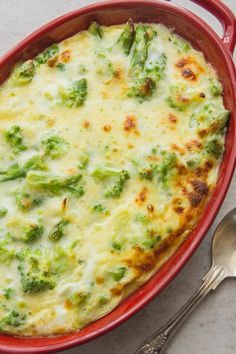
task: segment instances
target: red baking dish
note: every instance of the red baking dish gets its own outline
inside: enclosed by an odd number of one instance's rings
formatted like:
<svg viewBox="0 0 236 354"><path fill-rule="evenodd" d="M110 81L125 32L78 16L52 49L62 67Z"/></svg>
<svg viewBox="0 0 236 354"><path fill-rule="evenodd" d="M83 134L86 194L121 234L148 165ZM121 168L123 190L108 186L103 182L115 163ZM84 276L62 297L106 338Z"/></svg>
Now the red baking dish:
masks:
<svg viewBox="0 0 236 354"><path fill-rule="evenodd" d="M72 347L89 341L109 331L129 318L157 295L176 275L196 250L213 221L226 195L235 168L236 150L236 77L234 65L231 56L235 45L236 29L236 20L232 12L219 0L201 0L195 1L214 15L223 24L224 34L222 39L201 19L187 10L163 1L145 0L121 0L94 4L74 11L57 18L39 29L29 36L0 59L0 83L7 77L12 67L17 61L32 58L50 44L63 40L79 31L87 28L91 21L95 20L104 25L111 25L125 22L131 17L134 22L152 22L163 23L188 40L197 48L204 53L207 59L217 71L223 83L225 106L232 112L226 138L226 147L222 164L221 164L217 186L197 226L175 253L155 275L145 284L125 300L113 311L101 319L81 330L67 335L47 338L22 338L4 335L0 335L0 353L50 353Z"/></svg>

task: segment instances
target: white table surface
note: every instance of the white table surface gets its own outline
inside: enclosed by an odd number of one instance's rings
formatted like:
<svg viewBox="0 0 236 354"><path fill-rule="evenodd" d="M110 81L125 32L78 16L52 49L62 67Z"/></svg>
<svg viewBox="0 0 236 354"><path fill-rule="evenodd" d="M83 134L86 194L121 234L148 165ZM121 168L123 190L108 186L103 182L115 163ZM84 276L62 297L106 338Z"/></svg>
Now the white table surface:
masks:
<svg viewBox="0 0 236 354"><path fill-rule="evenodd" d="M227 196L213 225L198 250L181 272L161 294L141 311L128 321L111 332L93 341L78 348L75 348L62 352L66 354L132 354L138 345L177 311L180 306L190 297L200 284L202 277L210 267L210 244L213 232L217 224L230 208L236 207L236 174L235 174ZM168 354L236 354L236 280L226 280L224 284L219 287L215 293L211 293L205 300L190 316L181 327L169 345ZM0 55L6 51L32 31L53 18L66 12L96 1L82 0L0 0ZM221 28L218 22L210 15L187 0L177 0L173 1L196 12L220 33ZM236 12L236 0L223 0L227 4Z"/></svg>

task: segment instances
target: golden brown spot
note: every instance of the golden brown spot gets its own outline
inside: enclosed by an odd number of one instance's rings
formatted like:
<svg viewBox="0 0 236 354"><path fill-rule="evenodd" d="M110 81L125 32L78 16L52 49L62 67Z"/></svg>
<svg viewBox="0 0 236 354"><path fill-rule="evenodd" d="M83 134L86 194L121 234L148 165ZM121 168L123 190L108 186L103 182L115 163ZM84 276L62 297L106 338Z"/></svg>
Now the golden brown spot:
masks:
<svg viewBox="0 0 236 354"><path fill-rule="evenodd" d="M58 60L58 55L57 55L53 57L48 60L47 63L49 67L54 67Z"/></svg>
<svg viewBox="0 0 236 354"><path fill-rule="evenodd" d="M181 68L185 66L188 62L188 59L186 58L182 58L182 59L178 61L175 65L176 67Z"/></svg>
<svg viewBox="0 0 236 354"><path fill-rule="evenodd" d="M208 185L204 182L200 180L195 179L190 182L192 185L195 192L202 196L204 196L208 194L209 190L209 189Z"/></svg>
<svg viewBox="0 0 236 354"><path fill-rule="evenodd" d="M118 286L112 289L110 289L111 294L114 296L120 296L122 293L122 287L120 286Z"/></svg>
<svg viewBox="0 0 236 354"><path fill-rule="evenodd" d="M71 56L71 55L70 51L66 50L67 51L62 52L60 56L60 59L65 63L69 61Z"/></svg>
<svg viewBox="0 0 236 354"><path fill-rule="evenodd" d="M84 121L83 125L85 129L87 129L91 126L90 125L89 121L85 120L87 121Z"/></svg>
<svg viewBox="0 0 236 354"><path fill-rule="evenodd" d="M182 156L185 152L185 148L184 150L183 148L178 146L178 145L174 143L175 144L171 144L171 148L175 151L178 151Z"/></svg>
<svg viewBox="0 0 236 354"><path fill-rule="evenodd" d="M147 195L148 190L147 189L145 186L139 194L137 198L135 199L136 203L141 204L145 202Z"/></svg>
<svg viewBox="0 0 236 354"><path fill-rule="evenodd" d="M205 93L201 92L200 94L199 92L199 97L203 98L207 97L205 95Z"/></svg>
<svg viewBox="0 0 236 354"><path fill-rule="evenodd" d="M186 79L191 80L191 81L196 80L196 76L191 69L187 68L185 70L184 68L181 72L182 76Z"/></svg>
<svg viewBox="0 0 236 354"><path fill-rule="evenodd" d="M178 120L176 116L176 115L170 113L168 116L169 121L172 123L177 123L177 119Z"/></svg>
<svg viewBox="0 0 236 354"><path fill-rule="evenodd" d="M152 204L148 204L147 207L148 211L151 213L155 212L154 211L154 206Z"/></svg>
<svg viewBox="0 0 236 354"><path fill-rule="evenodd" d="M111 126L108 124L106 124L103 128L104 131L107 132L111 131Z"/></svg>
<svg viewBox="0 0 236 354"><path fill-rule="evenodd" d="M96 279L96 283L99 284L103 284L104 282L104 278L102 277L97 277Z"/></svg>
<svg viewBox="0 0 236 354"><path fill-rule="evenodd" d="M183 214L184 210L184 208L180 206L176 206L175 208L174 206L174 211L178 214L180 215Z"/></svg>
<svg viewBox="0 0 236 354"><path fill-rule="evenodd" d="M186 147L189 151L195 150L197 148L201 149L202 148L202 144L198 141L197 140L193 140L189 142L185 145Z"/></svg>
<svg viewBox="0 0 236 354"><path fill-rule="evenodd" d="M202 129L198 131L198 135L202 138L206 136L207 134L207 130L206 129Z"/></svg>
<svg viewBox="0 0 236 354"><path fill-rule="evenodd" d="M127 116L124 123L124 130L126 130L128 132L133 132L137 134L138 134L137 127L137 119L135 115L127 115Z"/></svg>
<svg viewBox="0 0 236 354"><path fill-rule="evenodd" d="M127 145L129 149L133 149L134 147L134 145L130 144Z"/></svg>
<svg viewBox="0 0 236 354"><path fill-rule="evenodd" d="M64 307L67 309L72 309L74 307L72 302L68 299L67 299L64 304Z"/></svg>

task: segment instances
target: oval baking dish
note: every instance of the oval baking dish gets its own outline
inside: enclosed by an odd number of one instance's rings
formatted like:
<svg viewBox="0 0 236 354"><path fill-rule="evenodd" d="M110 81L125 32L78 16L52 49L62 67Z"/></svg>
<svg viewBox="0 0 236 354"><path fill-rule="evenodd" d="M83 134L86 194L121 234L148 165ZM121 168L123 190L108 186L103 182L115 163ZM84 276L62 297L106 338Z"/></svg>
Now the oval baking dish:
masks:
<svg viewBox="0 0 236 354"><path fill-rule="evenodd" d="M170 28L190 42L197 49L204 53L207 60L213 65L221 79L224 87L224 103L226 108L232 112L227 132L224 157L220 169L217 185L211 198L197 226L178 249L150 280L125 300L114 310L106 316L77 332L57 337L37 338L22 338L4 335L0 335L0 353L47 353L65 349L84 343L110 330L127 319L145 305L165 287L181 269L195 251L212 223L217 212L225 196L235 168L236 148L235 142L236 136L236 82L234 65L231 56L235 43L236 28L234 16L226 6L216 0L198 1L198 3L214 14L221 22L224 28L224 35L222 40L198 17L188 11L165 2L134 0L129 1L123 0L96 4L71 12L57 19L42 27L24 40L0 60L0 83L6 79L15 63L32 58L52 43L59 42L88 27L92 21L96 21L103 25L110 25L124 23L131 17L134 22L153 23L161 23Z"/></svg>

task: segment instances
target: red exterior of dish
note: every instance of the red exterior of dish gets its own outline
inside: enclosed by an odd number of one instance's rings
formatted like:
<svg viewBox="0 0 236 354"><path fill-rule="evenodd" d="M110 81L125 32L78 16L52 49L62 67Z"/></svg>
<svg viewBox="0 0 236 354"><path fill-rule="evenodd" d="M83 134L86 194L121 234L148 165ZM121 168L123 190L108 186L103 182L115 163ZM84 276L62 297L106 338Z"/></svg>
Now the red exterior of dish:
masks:
<svg viewBox="0 0 236 354"><path fill-rule="evenodd" d="M0 83L7 77L12 67L17 61L32 58L50 44L60 41L87 27L92 20L97 20L100 24L109 25L126 22L130 17L136 22L160 22L171 28L188 40L197 48L202 51L217 71L221 78L224 86L224 96L225 106L232 112L227 134L225 154L220 170L217 186L211 199L199 223L195 229L177 251L157 273L145 284L109 314L96 322L77 332L66 335L50 338L23 338L0 335L0 353L49 353L61 350L84 343L110 330L125 321L156 296L173 278L181 269L197 248L213 221L226 195L235 168L236 152L236 78L234 65L230 54L235 44L235 19L232 13L219 0L200 0L196 2L214 14L223 24L225 33L222 41L211 28L197 16L188 11L165 2L148 0L121 0L91 5L85 8L77 10L60 17L37 30L4 56L0 61Z"/></svg>

